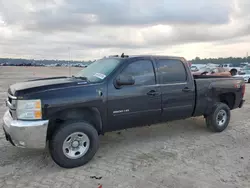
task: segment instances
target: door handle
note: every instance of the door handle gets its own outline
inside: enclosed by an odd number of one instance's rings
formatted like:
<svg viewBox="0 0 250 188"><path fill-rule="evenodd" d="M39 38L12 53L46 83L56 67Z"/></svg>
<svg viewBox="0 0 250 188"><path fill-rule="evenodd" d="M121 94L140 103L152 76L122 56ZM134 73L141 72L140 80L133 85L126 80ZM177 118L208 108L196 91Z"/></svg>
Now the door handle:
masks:
<svg viewBox="0 0 250 188"><path fill-rule="evenodd" d="M155 91L156 90L152 90L148 92L147 95L154 96L159 95L159 92Z"/></svg>
<svg viewBox="0 0 250 188"><path fill-rule="evenodd" d="M184 92L188 92L192 91L190 88L186 87L181 90Z"/></svg>

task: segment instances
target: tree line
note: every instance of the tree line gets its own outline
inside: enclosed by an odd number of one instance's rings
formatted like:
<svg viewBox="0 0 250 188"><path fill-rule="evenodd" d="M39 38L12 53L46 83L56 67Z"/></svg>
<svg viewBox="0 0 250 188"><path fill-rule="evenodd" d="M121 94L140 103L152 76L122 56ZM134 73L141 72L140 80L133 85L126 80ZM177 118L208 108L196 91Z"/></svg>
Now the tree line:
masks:
<svg viewBox="0 0 250 188"><path fill-rule="evenodd" d="M88 64L94 61L73 61L73 60L69 62L68 60L45 60L47 59L41 60L28 59L24 59L18 58L20 59L6 58L0 58L0 64L4 64L4 63L16 65L25 64L32 64L30 65L37 64L45 64L43 65L50 64L68 64L66 63L75 64ZM245 62L249 62L250 64L250 56L246 57L236 57L218 58L204 58L204 59L197 57L191 60L192 64L205 64L209 63L220 64L226 64L231 63L235 65L239 65L241 63Z"/></svg>
<svg viewBox="0 0 250 188"><path fill-rule="evenodd" d="M67 63L74 64L88 64L92 62L90 61L78 61L58 60L45 60L47 59L41 60L28 59L24 59L18 58L19 59L7 58L0 58L0 64L17 65L25 64L26 65L33 65L37 64L37 65L41 64L45 65L54 64L69 64Z"/></svg>
<svg viewBox="0 0 250 188"><path fill-rule="evenodd" d="M195 59L189 60L193 63L191 64L205 64L209 63L218 64L225 64L232 63L234 65L239 65L241 63L246 62L250 63L250 56L246 57L235 57L219 58L208 58L202 59L198 57L196 57Z"/></svg>

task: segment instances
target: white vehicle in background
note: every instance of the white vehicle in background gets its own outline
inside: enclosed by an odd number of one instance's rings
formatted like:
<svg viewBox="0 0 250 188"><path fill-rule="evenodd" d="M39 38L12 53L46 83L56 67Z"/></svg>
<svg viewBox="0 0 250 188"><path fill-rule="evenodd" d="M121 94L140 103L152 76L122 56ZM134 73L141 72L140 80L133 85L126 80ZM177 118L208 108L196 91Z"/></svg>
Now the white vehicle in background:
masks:
<svg viewBox="0 0 250 188"><path fill-rule="evenodd" d="M246 62L242 62L241 64L240 62L240 66L244 68L245 67L249 67L250 65L250 63Z"/></svg>
<svg viewBox="0 0 250 188"><path fill-rule="evenodd" d="M200 70L201 69L206 67L206 64L192 64L190 68L192 72L196 72Z"/></svg>
<svg viewBox="0 0 250 188"><path fill-rule="evenodd" d="M243 75L245 72L245 71L250 69L250 65L248 64L244 64L243 66L242 64L242 69L240 73Z"/></svg>
<svg viewBox="0 0 250 188"><path fill-rule="evenodd" d="M244 70L244 73L233 76L236 77L241 77L245 79L243 80L247 83L250 83L250 69L246 70Z"/></svg>
<svg viewBox="0 0 250 188"><path fill-rule="evenodd" d="M210 68L214 68L219 67L219 64L209 63L205 65Z"/></svg>
<svg viewBox="0 0 250 188"><path fill-rule="evenodd" d="M233 66L233 64L222 64L218 66L221 67L222 67L231 73L232 76L233 74L233 76L238 74L238 73L242 71L242 68L240 66L238 67Z"/></svg>

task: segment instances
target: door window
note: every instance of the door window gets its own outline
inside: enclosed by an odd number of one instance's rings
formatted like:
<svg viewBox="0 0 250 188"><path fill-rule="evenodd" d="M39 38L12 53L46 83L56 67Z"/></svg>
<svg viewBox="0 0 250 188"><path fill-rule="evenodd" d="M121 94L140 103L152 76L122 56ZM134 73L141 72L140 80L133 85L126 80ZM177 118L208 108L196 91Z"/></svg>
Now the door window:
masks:
<svg viewBox="0 0 250 188"><path fill-rule="evenodd" d="M135 80L135 84L133 85L151 85L155 84L155 76L153 66L151 61L149 60L138 60L140 61L136 61L130 64L122 71L121 75L125 75L124 76L128 75L132 76Z"/></svg>
<svg viewBox="0 0 250 188"><path fill-rule="evenodd" d="M169 83L182 82L186 82L187 78L186 70L183 64L180 60L170 59L159 59L161 60L157 60L158 74L159 72L160 83Z"/></svg>

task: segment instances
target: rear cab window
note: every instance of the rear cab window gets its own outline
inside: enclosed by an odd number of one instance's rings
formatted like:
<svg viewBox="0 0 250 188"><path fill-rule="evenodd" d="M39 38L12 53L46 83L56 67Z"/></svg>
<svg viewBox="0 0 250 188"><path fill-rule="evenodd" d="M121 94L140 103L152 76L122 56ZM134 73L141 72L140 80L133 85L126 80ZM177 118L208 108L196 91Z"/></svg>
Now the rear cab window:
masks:
<svg viewBox="0 0 250 188"><path fill-rule="evenodd" d="M175 83L182 83L187 81L187 75L186 70L184 66L183 62L177 59L159 59L156 61L158 72L160 84Z"/></svg>

